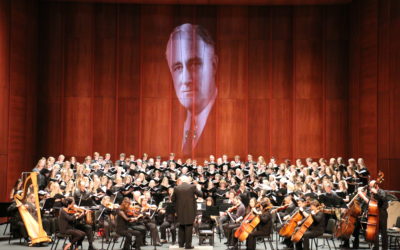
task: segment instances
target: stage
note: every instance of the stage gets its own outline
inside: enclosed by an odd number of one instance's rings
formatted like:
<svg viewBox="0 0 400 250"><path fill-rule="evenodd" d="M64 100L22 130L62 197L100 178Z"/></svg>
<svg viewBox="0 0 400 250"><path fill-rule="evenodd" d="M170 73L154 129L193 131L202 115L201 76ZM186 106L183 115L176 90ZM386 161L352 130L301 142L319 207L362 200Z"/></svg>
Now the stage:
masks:
<svg viewBox="0 0 400 250"><path fill-rule="evenodd" d="M37 247L28 247L27 244L20 243L19 239L15 239L11 240L11 244L8 243L8 235L4 235L1 239L0 244L0 250L11 249L46 249L46 250L51 248L51 243L47 246ZM227 240L224 238L220 241L217 234L215 234L215 243L214 248L208 245L198 246L198 237L193 235L193 244L195 248L194 250L204 250L217 249L221 250L223 249L227 249L226 245L223 243ZM181 249L177 245L171 246L171 244L164 244L160 247L157 247L158 250L166 250L170 249L175 250ZM324 250L326 249L330 249L327 244L320 239L318 243L318 249ZM96 238L94 246L98 249L102 249L101 243L101 239ZM366 242L362 241L360 243L360 249L370 249L369 245ZM257 250L265 249L263 242L257 242ZM121 249L120 244L122 239L119 239L115 245L114 249ZM146 246L141 248L143 250L153 250L156 249L152 246ZM88 249L88 244L86 239L83 243L83 249ZM278 243L278 249L285 249L285 245ZM337 247L342 243L337 240L334 240L335 246ZM4 224L0 228L0 233L4 232ZM276 242L274 237L273 247L276 249ZM62 249L61 245L62 243L61 240L57 249ZM269 244L270 243L266 242L267 249L271 249ZM107 250L107 246L108 245L104 244L103 248ZM241 249L245 249L245 245L242 245ZM147 242L150 242L150 239L147 239ZM274 236L275 238L276 234L275 232ZM330 243L332 245L331 240Z"/></svg>

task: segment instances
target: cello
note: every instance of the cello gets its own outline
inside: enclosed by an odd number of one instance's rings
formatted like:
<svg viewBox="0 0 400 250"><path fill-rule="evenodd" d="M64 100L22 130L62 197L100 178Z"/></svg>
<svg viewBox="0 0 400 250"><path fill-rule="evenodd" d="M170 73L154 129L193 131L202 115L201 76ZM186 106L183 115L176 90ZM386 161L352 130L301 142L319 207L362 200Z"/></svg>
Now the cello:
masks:
<svg viewBox="0 0 400 250"><path fill-rule="evenodd" d="M304 234L313 223L314 221L312 217L311 212L305 219L301 225L302 226L299 226L292 236L291 239L291 241L296 243L300 241L302 238Z"/></svg>
<svg viewBox="0 0 400 250"><path fill-rule="evenodd" d="M258 211L253 211L254 207L249 213L243 220L243 221L240 226L235 232L234 237L238 239L238 240L242 242L246 240L248 236L257 226L260 222L260 217L258 216L262 213Z"/></svg>
<svg viewBox="0 0 400 250"><path fill-rule="evenodd" d="M367 219L368 217L367 226L365 232L365 237L366 241L371 242L375 241L378 232L379 224L379 211L378 202L374 199L371 198L368 205L368 214ZM381 183L383 180L384 174L380 170L378 174L379 176L376 181L376 183Z"/></svg>
<svg viewBox="0 0 400 250"><path fill-rule="evenodd" d="M285 223L282 227L279 232L279 235L283 237L287 237L291 236L294 232L297 226L298 222L299 222L304 219L304 217L299 209L285 222Z"/></svg>

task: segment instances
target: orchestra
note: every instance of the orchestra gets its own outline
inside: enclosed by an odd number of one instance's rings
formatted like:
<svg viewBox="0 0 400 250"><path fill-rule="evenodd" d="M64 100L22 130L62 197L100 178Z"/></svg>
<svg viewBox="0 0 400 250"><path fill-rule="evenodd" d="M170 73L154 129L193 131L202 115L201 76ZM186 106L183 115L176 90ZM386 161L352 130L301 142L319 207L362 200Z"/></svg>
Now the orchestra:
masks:
<svg viewBox="0 0 400 250"><path fill-rule="evenodd" d="M196 197L198 206L193 229L196 234L201 230L214 230L227 239L225 243L229 249L238 249L238 243L246 241L246 249L256 249L257 237L269 237L275 229L282 238L282 242L287 248L310 249L310 240L324 234L329 218L336 221L335 237L342 242L342 247L349 248L353 236L352 248L359 248L360 236L365 233L365 238L378 249L380 241L383 249L389 248L386 233L388 200L386 193L378 187L382 179L372 180L364 160L349 159L347 165L342 157L326 160L322 158L317 161L307 157L305 164L298 158L293 165L289 159L279 163L273 156L268 163L262 156L254 160L250 154L245 161L241 161L239 156L234 156L231 162L226 154L218 158L212 155L202 163L192 159L176 159L174 154L170 154L168 160L162 161L161 157L152 158L145 153L141 158L130 155L120 154L118 160L113 163L110 153L103 157L97 152L92 156L87 156L81 164L72 156L68 161L63 155L40 159L32 172L38 173L39 198L43 221L43 226L48 235L60 232L71 236L64 249L80 249L85 237L89 243L89 249L93 249L94 231L100 228L106 243L118 240L113 235L125 237L124 249L139 248L146 245L146 233L149 232L151 243L155 247L164 244L176 244L179 226L174 199L174 188L182 184L182 175L200 191ZM21 219L16 212L17 204L13 203L9 210L13 215L11 219L12 229L29 240ZM28 195L25 206L36 220L34 198ZM12 191L11 198L22 190L23 180L18 179ZM371 229L370 223L364 223L364 217L370 221L377 220L375 227ZM168 243L167 230L171 233L172 239Z"/></svg>

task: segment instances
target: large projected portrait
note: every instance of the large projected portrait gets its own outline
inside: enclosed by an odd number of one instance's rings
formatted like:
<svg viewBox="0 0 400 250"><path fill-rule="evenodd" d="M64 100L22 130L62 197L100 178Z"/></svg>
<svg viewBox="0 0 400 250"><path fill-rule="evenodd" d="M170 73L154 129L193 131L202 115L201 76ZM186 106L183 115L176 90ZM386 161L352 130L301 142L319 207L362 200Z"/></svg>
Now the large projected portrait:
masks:
<svg viewBox="0 0 400 250"><path fill-rule="evenodd" d="M203 131L208 119L208 117L213 106L218 92L215 81L218 59L215 50L214 42L208 31L202 26L190 24L182 24L174 29L170 35L166 50L166 57L173 81L175 92L180 104L185 108L186 114L182 134L182 151L185 155L189 155L196 146L201 138Z"/></svg>

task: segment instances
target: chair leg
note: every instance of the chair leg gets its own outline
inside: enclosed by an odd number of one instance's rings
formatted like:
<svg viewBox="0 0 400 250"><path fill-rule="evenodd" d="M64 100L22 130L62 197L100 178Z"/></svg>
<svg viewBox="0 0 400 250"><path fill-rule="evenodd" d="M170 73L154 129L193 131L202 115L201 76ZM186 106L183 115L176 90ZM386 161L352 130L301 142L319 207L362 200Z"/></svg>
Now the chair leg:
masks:
<svg viewBox="0 0 400 250"><path fill-rule="evenodd" d="M267 250L266 241L265 243L265 238L264 237L262 238L265 250Z"/></svg>
<svg viewBox="0 0 400 250"><path fill-rule="evenodd" d="M331 239L334 249L336 249L336 244L335 246L334 238Z"/></svg>
<svg viewBox="0 0 400 250"><path fill-rule="evenodd" d="M9 224L8 220L7 218L6 226L4 230L3 235L5 235L7 229L10 223Z"/></svg>
<svg viewBox="0 0 400 250"><path fill-rule="evenodd" d="M123 236L122 239L120 246L121 249L125 240L125 236Z"/></svg>
<svg viewBox="0 0 400 250"><path fill-rule="evenodd" d="M269 240L269 244L272 250L274 250L274 245L273 247L272 238L270 242Z"/></svg>
<svg viewBox="0 0 400 250"><path fill-rule="evenodd" d="M325 240L327 244L329 249L331 250L331 247L329 243L329 240L326 238Z"/></svg>
<svg viewBox="0 0 400 250"><path fill-rule="evenodd" d="M54 249L56 250L58 246L60 239L58 237L55 245L55 248Z"/></svg>

